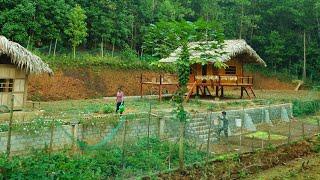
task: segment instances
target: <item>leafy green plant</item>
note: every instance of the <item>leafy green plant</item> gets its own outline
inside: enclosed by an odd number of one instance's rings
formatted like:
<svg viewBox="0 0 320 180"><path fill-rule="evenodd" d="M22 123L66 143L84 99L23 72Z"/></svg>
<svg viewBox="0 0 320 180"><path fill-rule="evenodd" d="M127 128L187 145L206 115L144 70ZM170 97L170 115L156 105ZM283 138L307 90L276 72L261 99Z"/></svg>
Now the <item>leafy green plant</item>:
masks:
<svg viewBox="0 0 320 180"><path fill-rule="evenodd" d="M293 114L294 116L311 115L319 111L320 111L320 100L312 100L308 101L294 100L293 103Z"/></svg>
<svg viewBox="0 0 320 180"><path fill-rule="evenodd" d="M113 113L114 112L114 108L111 104L107 104L103 106L102 105L101 111L106 114Z"/></svg>

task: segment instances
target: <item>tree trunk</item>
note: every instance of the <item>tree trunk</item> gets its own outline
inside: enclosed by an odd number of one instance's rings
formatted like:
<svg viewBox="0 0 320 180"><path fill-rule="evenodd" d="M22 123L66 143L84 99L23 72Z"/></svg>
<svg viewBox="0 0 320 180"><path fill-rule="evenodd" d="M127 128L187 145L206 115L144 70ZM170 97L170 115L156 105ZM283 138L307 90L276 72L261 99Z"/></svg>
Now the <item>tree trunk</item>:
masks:
<svg viewBox="0 0 320 180"><path fill-rule="evenodd" d="M101 46L101 56L103 59L104 55L104 44L103 39L102 37Z"/></svg>
<svg viewBox="0 0 320 180"><path fill-rule="evenodd" d="M242 34L243 24L244 10L244 6L242 2L241 8L241 12L240 25L239 39L242 39Z"/></svg>
<svg viewBox="0 0 320 180"><path fill-rule="evenodd" d="M48 54L50 57L51 53L52 45L52 40L50 40L49 52Z"/></svg>
<svg viewBox="0 0 320 180"><path fill-rule="evenodd" d="M131 39L131 47L133 50L134 42L134 21L132 21L131 28L132 33L131 36L132 36Z"/></svg>
<svg viewBox="0 0 320 180"><path fill-rule="evenodd" d="M76 48L77 47L73 46L73 56L74 60L76 56Z"/></svg>
<svg viewBox="0 0 320 180"><path fill-rule="evenodd" d="M317 23L318 33L319 41L320 39L320 23L318 11L316 11L316 17Z"/></svg>
<svg viewBox="0 0 320 180"><path fill-rule="evenodd" d="M53 53L54 59L56 55L57 39L57 37L55 40L55 43Z"/></svg>
<svg viewBox="0 0 320 180"><path fill-rule="evenodd" d="M27 49L29 49L30 42L31 40L31 36L29 36L27 44Z"/></svg>
<svg viewBox="0 0 320 180"><path fill-rule="evenodd" d="M112 51L112 57L114 57L114 52L115 46L115 42L113 42Z"/></svg>
<svg viewBox="0 0 320 180"><path fill-rule="evenodd" d="M303 37L304 41L304 56L303 71L303 81L307 80L306 79L306 33L304 30L304 39Z"/></svg>

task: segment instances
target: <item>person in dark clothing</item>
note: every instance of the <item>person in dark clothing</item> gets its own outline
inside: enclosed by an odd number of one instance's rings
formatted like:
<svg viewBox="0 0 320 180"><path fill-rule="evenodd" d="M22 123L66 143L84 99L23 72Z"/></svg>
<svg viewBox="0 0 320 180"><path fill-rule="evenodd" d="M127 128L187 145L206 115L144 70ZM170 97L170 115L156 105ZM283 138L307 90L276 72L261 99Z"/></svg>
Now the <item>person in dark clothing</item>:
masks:
<svg viewBox="0 0 320 180"><path fill-rule="evenodd" d="M222 131L224 131L224 134L227 139L228 137L228 132L229 122L227 118L226 117L226 112L224 111L223 110L222 114L223 115L218 117L219 121L218 135L218 139L220 139L221 130Z"/></svg>

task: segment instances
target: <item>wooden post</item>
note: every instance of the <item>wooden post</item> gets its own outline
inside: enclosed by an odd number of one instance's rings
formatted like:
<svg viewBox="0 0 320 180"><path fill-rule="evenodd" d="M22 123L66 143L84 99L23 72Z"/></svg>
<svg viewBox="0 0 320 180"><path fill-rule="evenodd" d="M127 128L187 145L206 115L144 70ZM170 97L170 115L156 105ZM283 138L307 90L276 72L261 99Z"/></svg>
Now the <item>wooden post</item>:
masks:
<svg viewBox="0 0 320 180"><path fill-rule="evenodd" d="M141 72L140 79L140 90L141 100L143 96L143 75Z"/></svg>
<svg viewBox="0 0 320 180"><path fill-rule="evenodd" d="M160 81L159 88L159 100L162 101L162 76L160 73L160 78L159 83Z"/></svg>
<svg viewBox="0 0 320 180"><path fill-rule="evenodd" d="M148 148L147 146L148 150L148 153L150 153L150 129L151 115L151 102L149 105L148 120L148 125L147 129L148 129L147 135L148 141Z"/></svg>
<svg viewBox="0 0 320 180"><path fill-rule="evenodd" d="M75 138L76 135L75 130L76 132L75 128L75 124L73 124L71 125L72 139L72 144L71 149L74 154L75 149L75 145L76 141L75 143L76 136Z"/></svg>
<svg viewBox="0 0 320 180"><path fill-rule="evenodd" d="M242 100L243 96L243 87L241 85L241 97L240 97Z"/></svg>
<svg viewBox="0 0 320 180"><path fill-rule="evenodd" d="M291 140L291 118L289 121L288 137L288 142L286 143L290 144Z"/></svg>
<svg viewBox="0 0 320 180"><path fill-rule="evenodd" d="M54 118L51 122L50 133L50 139L49 148L49 152L52 152L53 150L53 143L54 129L55 125L54 122Z"/></svg>
<svg viewBox="0 0 320 180"><path fill-rule="evenodd" d="M251 145L252 151L253 153L255 149L254 148L254 136L252 136L251 141Z"/></svg>
<svg viewBox="0 0 320 180"><path fill-rule="evenodd" d="M127 126L128 122L129 121L125 120L124 127L123 135L122 146L122 167L124 171L125 167L125 157L126 151L125 146L126 140Z"/></svg>
<svg viewBox="0 0 320 180"><path fill-rule="evenodd" d="M209 153L210 155L209 148L210 150L210 145L211 131L212 123L210 119L211 118L207 118L209 119L209 128L207 142L207 150L206 148L207 152L206 164L208 164L209 158Z"/></svg>
<svg viewBox="0 0 320 180"><path fill-rule="evenodd" d="M241 153L242 149L242 140L243 126L243 118L241 118L240 134L239 139L239 153Z"/></svg>
<svg viewBox="0 0 320 180"><path fill-rule="evenodd" d="M221 86L221 97L224 97L224 88L225 87Z"/></svg>
<svg viewBox="0 0 320 180"><path fill-rule="evenodd" d="M180 138L179 139L179 169L182 171L184 168L184 134L185 122L181 122L180 120L179 134Z"/></svg>
<svg viewBox="0 0 320 180"><path fill-rule="evenodd" d="M302 136L304 140L305 138L305 125L303 121L302 123Z"/></svg>
<svg viewBox="0 0 320 180"><path fill-rule="evenodd" d="M11 149L11 138L12 130L13 116L14 100L14 96L12 93L11 102L10 116L9 123L8 135L7 144L7 152L6 152L8 157L9 157Z"/></svg>
<svg viewBox="0 0 320 180"><path fill-rule="evenodd" d="M317 122L317 134L319 134L320 132L320 119L318 117Z"/></svg>
<svg viewBox="0 0 320 180"><path fill-rule="evenodd" d="M270 129L268 130L268 145L271 145L271 132L270 132ZM269 127L270 128L270 127Z"/></svg>
<svg viewBox="0 0 320 180"><path fill-rule="evenodd" d="M216 95L214 96L218 97L219 95L219 86L216 86Z"/></svg>

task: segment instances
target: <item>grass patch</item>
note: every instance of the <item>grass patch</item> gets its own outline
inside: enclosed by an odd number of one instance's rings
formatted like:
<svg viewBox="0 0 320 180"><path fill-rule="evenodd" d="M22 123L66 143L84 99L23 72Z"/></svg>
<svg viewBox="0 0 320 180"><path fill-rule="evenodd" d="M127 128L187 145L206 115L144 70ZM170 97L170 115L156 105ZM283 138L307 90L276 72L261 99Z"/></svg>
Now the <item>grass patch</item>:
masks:
<svg viewBox="0 0 320 180"><path fill-rule="evenodd" d="M253 138L253 137L257 139L266 140L268 140L268 133L263 131L259 131L252 133L245 135L245 137L249 138ZM270 134L270 140L286 140L287 138L288 137L280 135L274 134Z"/></svg>

